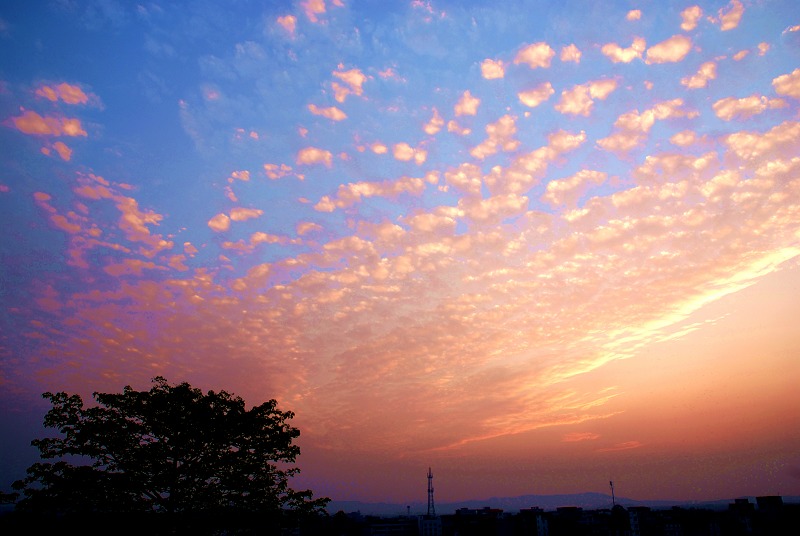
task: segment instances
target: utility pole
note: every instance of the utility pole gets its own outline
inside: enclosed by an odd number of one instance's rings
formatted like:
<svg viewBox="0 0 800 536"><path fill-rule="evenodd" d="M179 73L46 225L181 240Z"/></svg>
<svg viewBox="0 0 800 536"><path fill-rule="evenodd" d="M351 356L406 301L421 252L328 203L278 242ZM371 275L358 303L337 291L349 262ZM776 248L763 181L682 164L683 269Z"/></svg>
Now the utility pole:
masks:
<svg viewBox="0 0 800 536"><path fill-rule="evenodd" d="M616 506L615 499L614 490L614 486L613 481L609 481L610 486L611 490L612 498L612 506Z"/></svg>
<svg viewBox="0 0 800 536"><path fill-rule="evenodd" d="M432 472L430 466L429 468L427 477L428 479L428 495L427 516L435 516L434 494L434 490L432 482L433 478Z"/></svg>

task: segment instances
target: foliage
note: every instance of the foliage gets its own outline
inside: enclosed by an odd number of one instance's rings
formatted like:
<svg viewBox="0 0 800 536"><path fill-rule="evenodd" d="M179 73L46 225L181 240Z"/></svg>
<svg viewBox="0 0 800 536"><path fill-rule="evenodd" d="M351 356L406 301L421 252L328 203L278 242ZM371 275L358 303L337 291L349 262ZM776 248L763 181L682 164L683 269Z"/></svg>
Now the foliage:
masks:
<svg viewBox="0 0 800 536"><path fill-rule="evenodd" d="M312 491L294 491L289 486L289 479L300 471L293 465L300 449L293 442L300 432L288 423L294 413L280 411L274 399L246 410L243 400L224 391L204 393L186 383L171 386L163 377L156 377L150 391L137 391L128 386L120 393L93 393L96 405L85 408L82 397L61 392L42 395L53 404L44 419L44 426L57 429L61 436L32 441L43 459L56 461L36 463L29 468L26 479L13 483L24 495L18 509L64 514L96 512L203 514L218 512L254 513L279 515L283 512L310 513L322 511L329 499L312 499Z"/></svg>

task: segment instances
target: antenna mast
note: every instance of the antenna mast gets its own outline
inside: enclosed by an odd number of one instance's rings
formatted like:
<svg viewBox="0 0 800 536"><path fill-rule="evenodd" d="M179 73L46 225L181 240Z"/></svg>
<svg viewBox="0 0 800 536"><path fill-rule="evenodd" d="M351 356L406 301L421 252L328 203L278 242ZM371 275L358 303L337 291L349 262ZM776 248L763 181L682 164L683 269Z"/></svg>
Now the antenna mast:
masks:
<svg viewBox="0 0 800 536"><path fill-rule="evenodd" d="M434 490L432 482L433 478L432 472L430 466L427 474L428 482L428 495L427 516L435 516L434 494Z"/></svg>
<svg viewBox="0 0 800 536"><path fill-rule="evenodd" d="M614 490L614 486L613 481L609 481L610 486L611 490L612 498L612 506L616 506L615 499Z"/></svg>

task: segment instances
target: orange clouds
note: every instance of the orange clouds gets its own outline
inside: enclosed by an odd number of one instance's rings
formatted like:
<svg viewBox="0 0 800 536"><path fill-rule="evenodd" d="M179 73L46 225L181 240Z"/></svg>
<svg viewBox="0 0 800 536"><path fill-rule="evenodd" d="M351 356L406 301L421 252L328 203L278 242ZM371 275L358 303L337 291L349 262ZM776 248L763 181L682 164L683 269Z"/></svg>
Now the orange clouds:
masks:
<svg viewBox="0 0 800 536"><path fill-rule="evenodd" d="M626 153L642 144L655 121L677 117L695 117L697 113L683 109L683 99L674 99L658 103L652 108L648 109L641 113L636 110L620 115L614 124L616 131L612 135L597 141L598 146L606 150L620 154Z"/></svg>
<svg viewBox="0 0 800 536"><path fill-rule="evenodd" d="M433 108L433 116L423 127L424 132L429 135L434 135L440 131L444 124L444 120L441 116L436 108Z"/></svg>
<svg viewBox="0 0 800 536"><path fill-rule="evenodd" d="M210 219L207 223L209 228L216 232L222 232L227 231L230 227L230 219L227 215L223 213L219 213Z"/></svg>
<svg viewBox="0 0 800 536"><path fill-rule="evenodd" d="M335 196L325 196L313 207L319 212L331 212L337 208L347 208L359 202L364 198L375 197L388 197L392 198L404 193L415 195L419 195L424 191L425 181L420 178L403 177L393 181L348 183L339 187Z"/></svg>
<svg viewBox="0 0 800 536"><path fill-rule="evenodd" d="M622 49L617 43L607 43L601 47L601 52L609 58L614 63L629 63L635 59L641 59L642 54L645 50L646 46L645 40L639 37L635 37L631 46L631 47Z"/></svg>
<svg viewBox="0 0 800 536"><path fill-rule="evenodd" d="M641 19L642 14L641 10L635 9L636 10L631 10L627 13L626 18L626 20L631 21L635 21Z"/></svg>
<svg viewBox="0 0 800 536"><path fill-rule="evenodd" d="M527 46L520 50L516 55L514 59L514 64L527 64L531 69L540 68L549 68L551 61L556 52L545 42L538 42Z"/></svg>
<svg viewBox="0 0 800 536"><path fill-rule="evenodd" d="M800 68L793 70L791 74L784 74L773 79L772 84L776 92L781 95L786 95L796 99L800 99Z"/></svg>
<svg viewBox="0 0 800 536"><path fill-rule="evenodd" d="M497 121L486 126L486 132L488 136L481 144L473 148L470 153L473 157L481 160L490 155L494 154L499 150L508 151L512 151L518 148L521 142L512 138L517 131L514 118L509 115L505 115Z"/></svg>
<svg viewBox="0 0 800 536"><path fill-rule="evenodd" d="M688 53L691 49L692 45L691 39L683 35L674 35L668 39L657 44L647 49L646 59L647 63L668 63L681 61Z"/></svg>
<svg viewBox="0 0 800 536"><path fill-rule="evenodd" d="M402 161L409 161L413 159L418 165L424 163L427 157L427 151L421 148L414 148L404 142L393 145L393 154L395 159ZM380 151L374 151L377 153Z"/></svg>
<svg viewBox="0 0 800 536"><path fill-rule="evenodd" d="M230 212L230 220L235 221L245 221L249 219L256 218L263 214L263 210L257 209L237 207L238 208L233 208Z"/></svg>
<svg viewBox="0 0 800 536"><path fill-rule="evenodd" d="M504 66L502 61L498 61L490 59L485 59L481 64L481 73L484 79L496 79L503 78L505 74Z"/></svg>
<svg viewBox="0 0 800 536"><path fill-rule="evenodd" d="M744 5L738 0L731 0L726 9L721 7L718 12L720 23L720 27L722 31L726 31L734 29L738 26L744 11Z"/></svg>
<svg viewBox="0 0 800 536"><path fill-rule="evenodd" d="M690 89L694 89L706 87L708 81L716 78L716 62L710 61L702 64L699 68L697 73L690 77L685 77L681 79L681 84Z"/></svg>
<svg viewBox="0 0 800 536"><path fill-rule="evenodd" d="M347 96L351 94L358 96L363 95L363 84L367 78L359 69L351 69L346 71L342 70L344 65L339 64L339 71L335 71L331 73L345 84L343 85L333 81L332 86L334 93L334 99L341 103L344 102Z"/></svg>
<svg viewBox="0 0 800 536"><path fill-rule="evenodd" d="M37 113L26 109L21 116L11 118L12 122L17 129L25 134L49 136L87 136L86 131L82 128L80 120L74 118L52 117L42 117Z"/></svg>
<svg viewBox="0 0 800 536"><path fill-rule="evenodd" d="M463 93L461 97L454 107L455 116L470 115L476 115L478 106L481 102L479 98L472 96L469 90L468 90Z"/></svg>
<svg viewBox="0 0 800 536"><path fill-rule="evenodd" d="M611 79L599 80L580 85L575 85L572 89L562 91L560 102L555 105L555 109L564 114L589 116L594 104L594 99L605 100L611 92L615 90L617 86L616 80Z"/></svg>
<svg viewBox="0 0 800 536"><path fill-rule="evenodd" d="M763 96L753 95L748 97L737 99L733 97L729 97L716 101L713 105L713 109L718 118L729 121L735 118L740 119L747 119L768 109L785 107L786 103L780 99L769 99Z"/></svg>
<svg viewBox="0 0 800 536"><path fill-rule="evenodd" d="M325 150L313 147L307 147L299 151L296 158L296 163L299 165L305 165L322 164L328 167L332 167L332 155L330 151Z"/></svg>
<svg viewBox="0 0 800 536"><path fill-rule="evenodd" d="M36 89L35 94L54 102L60 100L68 104L86 104L89 98L80 87L66 83L62 83L56 86L42 86Z"/></svg>
<svg viewBox="0 0 800 536"><path fill-rule="evenodd" d="M308 107L309 111L313 114L325 117L334 121L341 121L347 118L347 116L343 111L338 108L334 107L320 108L313 104L309 104Z"/></svg>
<svg viewBox="0 0 800 536"><path fill-rule="evenodd" d="M276 19L276 22L282 27L290 34L293 36L295 32L297 20L295 16L291 15L281 16Z"/></svg>
<svg viewBox="0 0 800 536"><path fill-rule="evenodd" d="M561 48L560 59L563 62L571 62L580 63L582 53L575 44L571 44Z"/></svg>
<svg viewBox="0 0 800 536"><path fill-rule="evenodd" d="M518 97L521 102L527 106L532 108L537 106L548 99L555 92L550 82L545 82L530 90L518 93Z"/></svg>
<svg viewBox="0 0 800 536"><path fill-rule="evenodd" d="M688 31L692 30L697 27L697 22L702 16L703 12L700 7L695 5L684 9L681 13L682 20L681 27L684 31Z"/></svg>

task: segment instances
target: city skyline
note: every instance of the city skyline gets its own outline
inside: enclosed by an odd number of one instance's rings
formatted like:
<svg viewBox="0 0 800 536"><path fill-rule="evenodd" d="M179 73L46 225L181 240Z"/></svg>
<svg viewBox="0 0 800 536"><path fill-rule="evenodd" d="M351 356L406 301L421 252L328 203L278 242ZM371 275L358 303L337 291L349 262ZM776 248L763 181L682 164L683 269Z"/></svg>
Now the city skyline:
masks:
<svg viewBox="0 0 800 536"><path fill-rule="evenodd" d="M45 0L0 6L0 211L3 227L0 386L4 490L35 458L27 444L42 431L43 391L116 392L126 385L144 389L154 376L239 395L250 405L275 398L300 430L297 486L339 500L406 502L420 496L420 475L434 467L437 502L532 494L606 492L612 479L620 495L641 500L711 500L745 496L800 495L800 329L800 6L791 0L702 2L505 2L307 0L290 2L183 3Z"/></svg>

